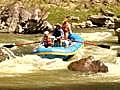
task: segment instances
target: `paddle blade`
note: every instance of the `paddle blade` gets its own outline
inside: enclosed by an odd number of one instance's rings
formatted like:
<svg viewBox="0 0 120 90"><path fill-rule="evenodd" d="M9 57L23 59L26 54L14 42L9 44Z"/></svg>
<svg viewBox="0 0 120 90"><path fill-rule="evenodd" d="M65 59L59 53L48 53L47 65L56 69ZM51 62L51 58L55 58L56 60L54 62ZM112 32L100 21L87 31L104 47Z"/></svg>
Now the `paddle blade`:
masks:
<svg viewBox="0 0 120 90"><path fill-rule="evenodd" d="M10 48L14 47L16 45L11 44L9 45L3 45L3 47Z"/></svg>
<svg viewBox="0 0 120 90"><path fill-rule="evenodd" d="M110 49L110 46L108 45L104 45L100 44L102 45L97 45L98 47Z"/></svg>

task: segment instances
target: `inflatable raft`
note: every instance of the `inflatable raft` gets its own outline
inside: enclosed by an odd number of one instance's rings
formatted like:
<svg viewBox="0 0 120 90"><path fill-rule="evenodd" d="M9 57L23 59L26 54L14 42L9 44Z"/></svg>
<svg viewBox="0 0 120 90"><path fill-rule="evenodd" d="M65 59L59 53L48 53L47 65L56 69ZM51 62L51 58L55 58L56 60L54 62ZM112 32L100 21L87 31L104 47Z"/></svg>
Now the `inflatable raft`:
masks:
<svg viewBox="0 0 120 90"><path fill-rule="evenodd" d="M41 46L37 48L34 50L33 49L33 54L42 55L53 55L57 56L55 55L62 56L73 56L78 50L80 48L84 45L83 44L82 42L85 40L78 35L74 33L73 33L69 35L69 39L74 42L72 43L73 44L68 47L47 47L49 48L41 47Z"/></svg>

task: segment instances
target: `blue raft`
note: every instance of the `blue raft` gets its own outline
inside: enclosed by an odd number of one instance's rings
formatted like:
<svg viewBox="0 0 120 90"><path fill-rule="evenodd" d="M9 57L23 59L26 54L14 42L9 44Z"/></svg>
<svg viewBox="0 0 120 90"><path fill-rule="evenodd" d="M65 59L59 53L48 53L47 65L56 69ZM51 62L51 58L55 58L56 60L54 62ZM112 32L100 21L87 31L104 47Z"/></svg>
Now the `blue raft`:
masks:
<svg viewBox="0 0 120 90"><path fill-rule="evenodd" d="M34 50L33 49L33 54L42 55L55 55L56 56L57 54L57 58L59 56L73 56L78 50L80 48L83 46L83 43L78 43L81 42L83 42L85 40L78 35L74 33L73 33L69 35L69 39L72 41L78 41L78 42L74 42L74 44L73 44L68 47L49 47L47 48L43 47L39 47Z"/></svg>

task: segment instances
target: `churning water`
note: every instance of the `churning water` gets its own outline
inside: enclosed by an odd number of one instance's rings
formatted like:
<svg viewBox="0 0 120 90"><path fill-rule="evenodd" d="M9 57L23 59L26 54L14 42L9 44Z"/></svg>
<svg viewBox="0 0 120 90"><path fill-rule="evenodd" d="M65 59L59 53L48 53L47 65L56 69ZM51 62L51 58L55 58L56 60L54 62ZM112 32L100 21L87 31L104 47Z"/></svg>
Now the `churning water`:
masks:
<svg viewBox="0 0 120 90"><path fill-rule="evenodd" d="M49 59L45 58L41 58L41 57L36 55L32 55L28 54L29 55L18 56L14 55L14 53L7 49L9 51L8 53L10 57L10 58L0 63L0 86L1 88L10 89L25 89L23 88L30 89L38 89L44 90L48 89L53 90L59 89L60 90L74 90L72 89L78 90L82 89L86 90L90 88L95 90L102 89L104 90L109 89L113 90L112 88L116 89L119 88L120 78L120 58L115 56L117 54L116 50L103 48L97 47L98 46L85 45L85 47L84 47L78 51L76 55L69 61L63 61L63 60L59 58ZM68 70L67 67L73 60L77 60L83 57L85 57L89 56L90 55L94 56L96 60L102 60L108 66L109 72L105 73L96 73L98 74L90 73L83 73L71 71ZM88 41L92 40L101 42L108 39L112 37L112 34L107 32L105 33L91 33L88 35L87 36L86 33L79 34Z"/></svg>

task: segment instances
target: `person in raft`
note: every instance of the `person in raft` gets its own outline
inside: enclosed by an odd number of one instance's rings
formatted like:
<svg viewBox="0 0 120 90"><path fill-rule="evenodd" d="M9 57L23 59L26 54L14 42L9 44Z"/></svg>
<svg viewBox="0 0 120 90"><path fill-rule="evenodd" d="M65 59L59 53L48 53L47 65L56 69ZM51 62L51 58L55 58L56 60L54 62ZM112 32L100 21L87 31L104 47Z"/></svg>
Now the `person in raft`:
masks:
<svg viewBox="0 0 120 90"><path fill-rule="evenodd" d="M68 21L68 17L67 16L63 22L62 27L64 34L64 41L63 46L68 47L70 44L70 42L68 38L69 34L73 33L72 32L71 27L71 25Z"/></svg>
<svg viewBox="0 0 120 90"><path fill-rule="evenodd" d="M42 42L42 43L44 46L44 47L48 48L46 47L52 46L53 43L49 32L47 31L44 32L44 36Z"/></svg>
<svg viewBox="0 0 120 90"><path fill-rule="evenodd" d="M70 33L71 34L72 33L71 26L71 25L68 21L68 17L66 17L63 22L62 27L63 32L64 30L64 39L67 40Z"/></svg>
<svg viewBox="0 0 120 90"><path fill-rule="evenodd" d="M56 40L54 40L54 46L57 47L61 47L61 41L64 37L64 33L60 24L56 24L55 27L53 34L54 37L55 35Z"/></svg>

